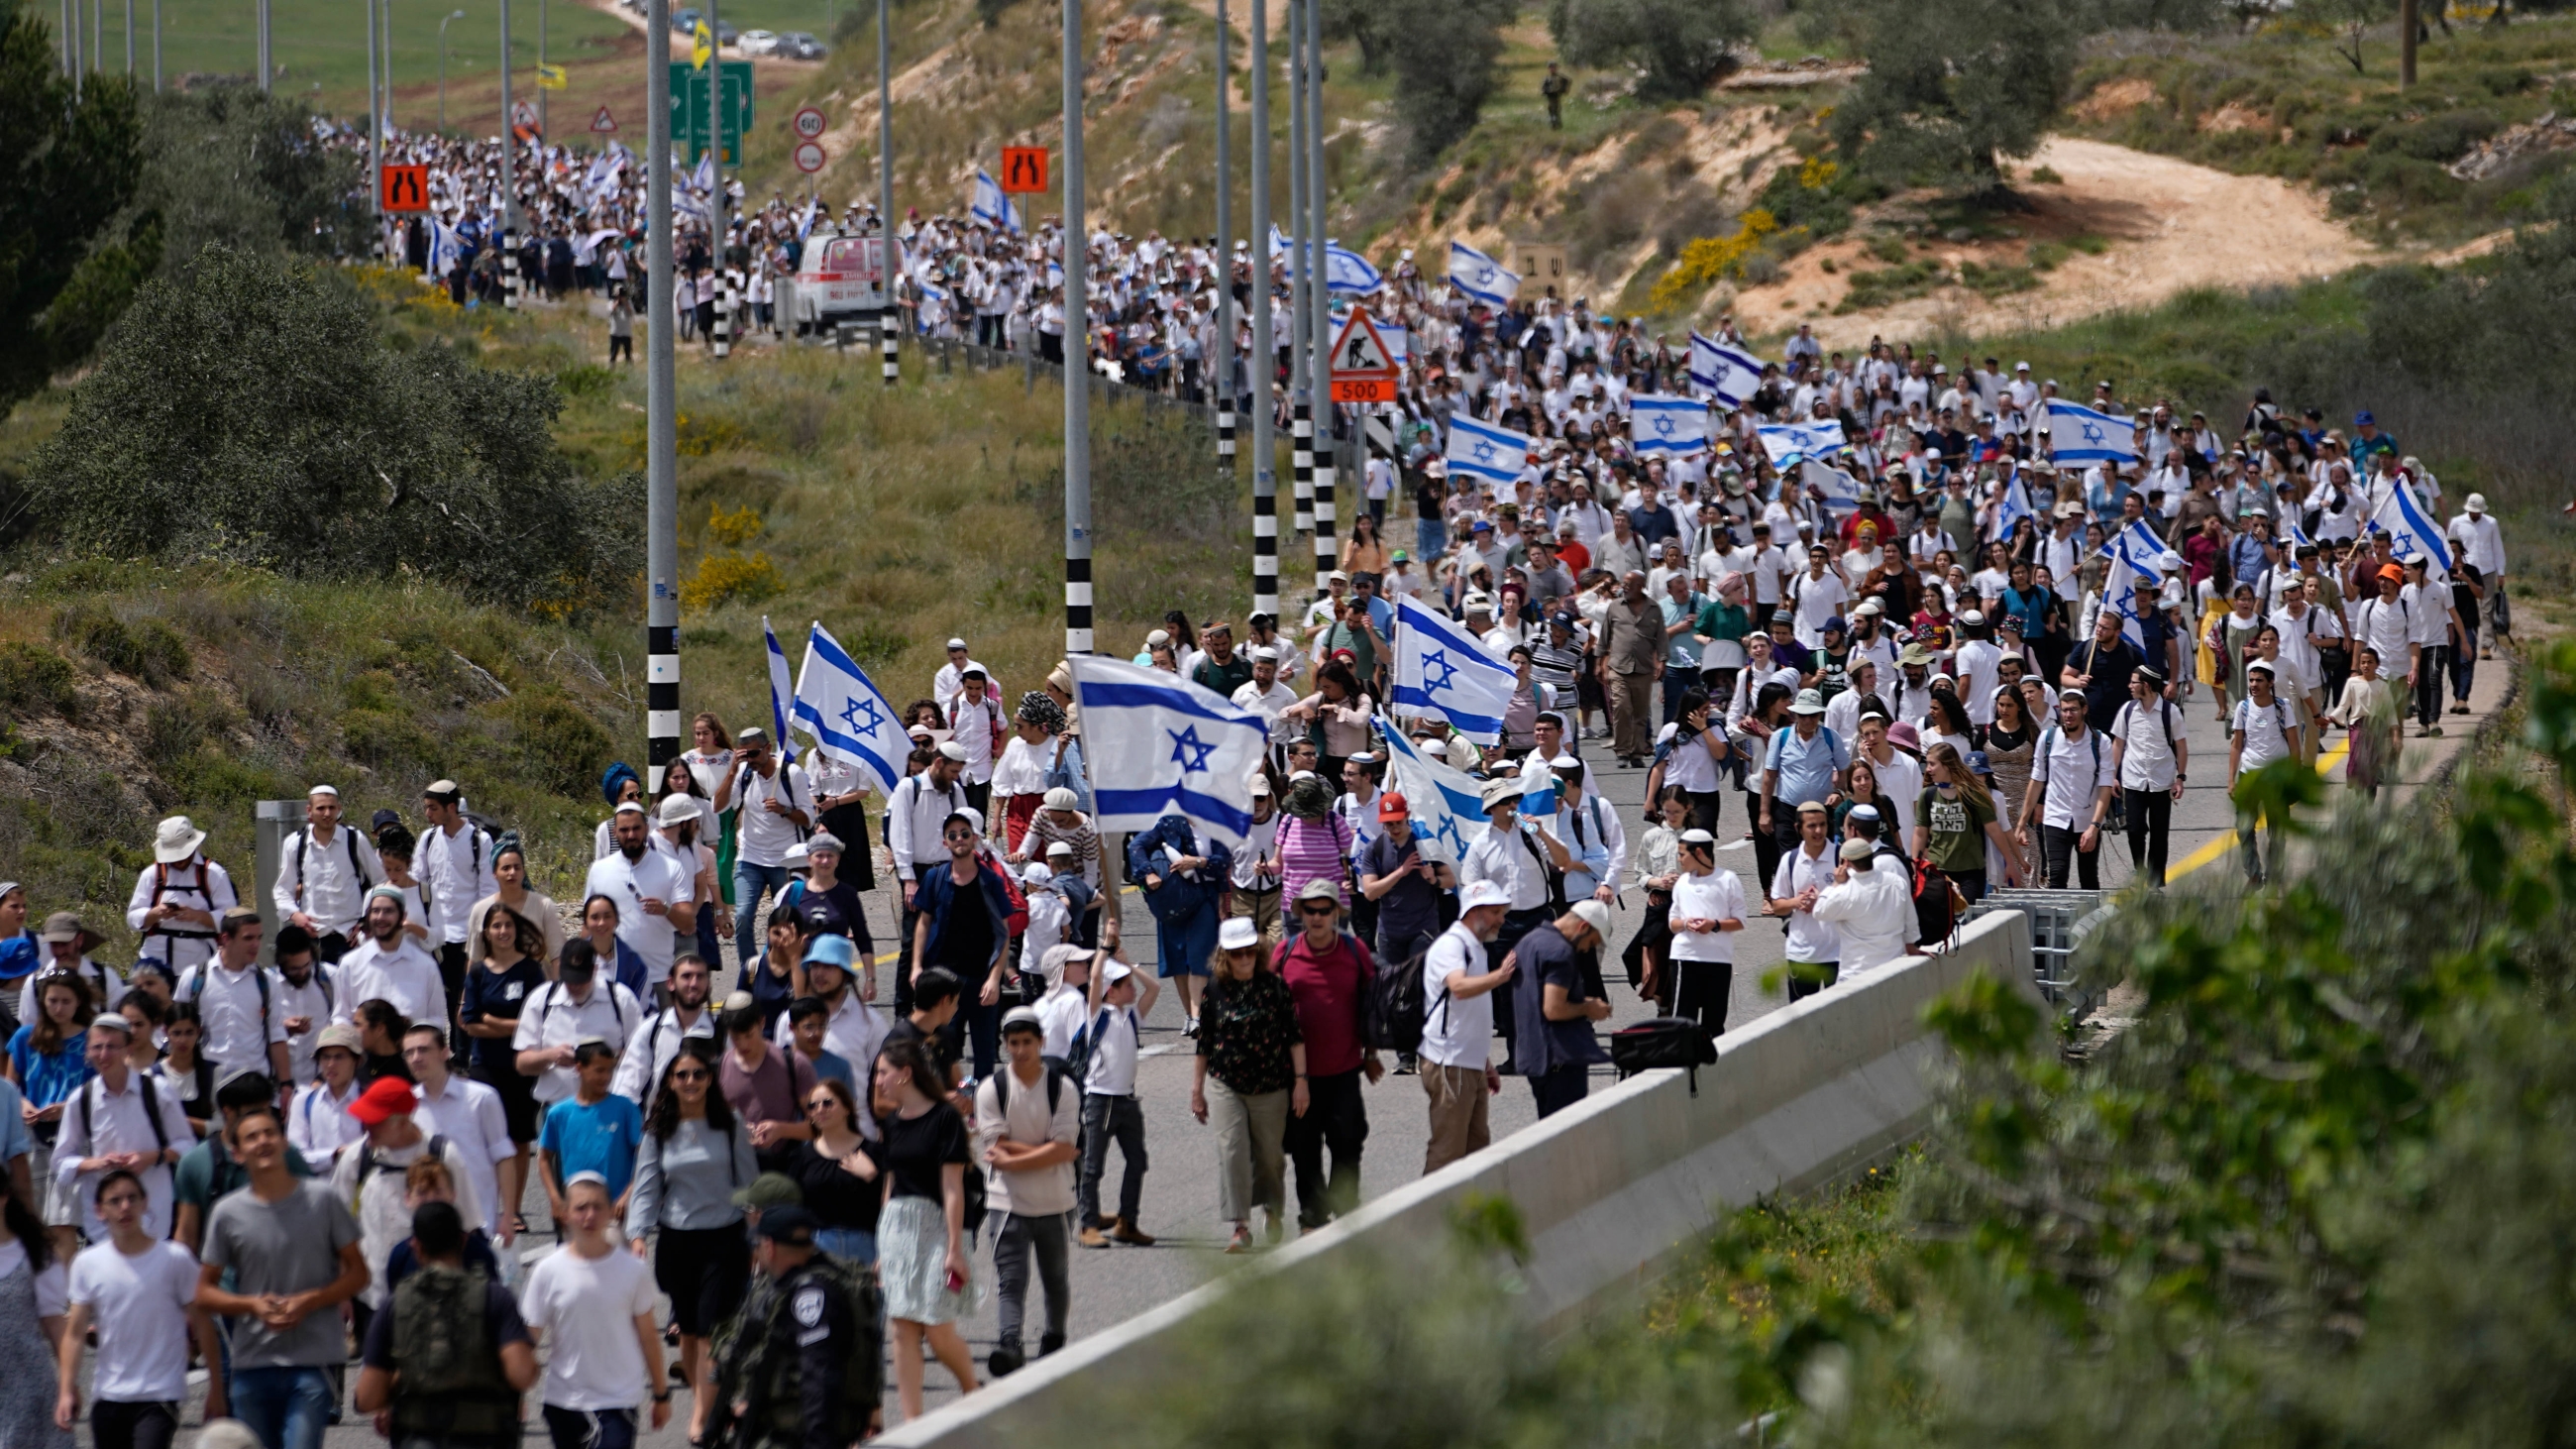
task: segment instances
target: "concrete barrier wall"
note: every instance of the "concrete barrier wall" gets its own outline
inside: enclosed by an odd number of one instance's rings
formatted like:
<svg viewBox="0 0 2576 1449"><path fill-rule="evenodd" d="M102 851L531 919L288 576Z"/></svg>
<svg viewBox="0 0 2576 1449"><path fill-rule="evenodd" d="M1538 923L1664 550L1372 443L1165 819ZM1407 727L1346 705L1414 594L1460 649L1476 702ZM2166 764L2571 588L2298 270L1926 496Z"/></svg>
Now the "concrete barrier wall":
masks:
<svg viewBox="0 0 2576 1449"><path fill-rule="evenodd" d="M1870 978L1808 998L1719 1038L1719 1062L1699 1070L1697 1095L1679 1070L1644 1073L1366 1206L1324 1232L1302 1238L1217 1282L1069 1347L881 1438L878 1444L966 1449L1024 1445L1063 1431L1077 1403L1096 1407L1103 1391L1156 1392L1173 1359L1157 1348L1179 1342L1197 1312L1253 1275L1294 1272L1361 1248L1399 1253L1447 1234L1454 1205L1470 1194L1501 1194L1517 1204L1532 1247L1523 1302L1536 1323L1560 1332L1630 1298L1725 1212L1762 1196L1804 1192L1850 1173L1921 1131L1931 1102L1925 1069L1938 1049L1920 1024L1925 1006L1984 967L2039 1001L2031 971L2027 917L2013 911L1975 921L1950 952L1898 962Z"/></svg>

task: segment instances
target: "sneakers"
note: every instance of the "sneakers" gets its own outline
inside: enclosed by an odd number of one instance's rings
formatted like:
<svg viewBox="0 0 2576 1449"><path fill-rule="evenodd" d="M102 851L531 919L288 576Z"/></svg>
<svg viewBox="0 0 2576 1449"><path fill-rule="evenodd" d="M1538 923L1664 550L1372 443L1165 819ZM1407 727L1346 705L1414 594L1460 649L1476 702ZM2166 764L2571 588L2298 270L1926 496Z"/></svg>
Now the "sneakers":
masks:
<svg viewBox="0 0 2576 1449"><path fill-rule="evenodd" d="M1227 1244L1222 1251L1228 1255L1240 1255L1250 1252L1253 1246L1251 1234L1247 1227L1239 1224L1233 1228Z"/></svg>
<svg viewBox="0 0 2576 1449"><path fill-rule="evenodd" d="M1122 1216L1114 1220L1114 1225L1107 1236L1116 1241L1140 1247L1155 1246L1156 1239L1140 1230L1129 1220Z"/></svg>
<svg viewBox="0 0 2576 1449"><path fill-rule="evenodd" d="M2452 706L2451 713L2455 715L2465 715L2471 712L2470 705L2464 701L2458 701Z"/></svg>
<svg viewBox="0 0 2576 1449"><path fill-rule="evenodd" d="M1200 1026L1199 1019L1195 1016L1185 1017L1184 1036L1188 1039L1195 1039L1199 1034Z"/></svg>
<svg viewBox="0 0 2576 1449"><path fill-rule="evenodd" d="M988 1359L988 1368L994 1378L1004 1377L1020 1368L1025 1362L1024 1356L1016 1350L1008 1347L995 1347Z"/></svg>
<svg viewBox="0 0 2576 1449"><path fill-rule="evenodd" d="M1110 1240L1099 1226L1085 1225L1078 1234L1076 1239L1081 1247L1092 1249L1107 1249L1110 1245Z"/></svg>
<svg viewBox="0 0 2576 1449"><path fill-rule="evenodd" d="M2419 728L2418 738L2433 737L2439 737L2443 735L2443 728L2438 725L2427 725Z"/></svg>
<svg viewBox="0 0 2576 1449"><path fill-rule="evenodd" d="M1400 1076L1417 1075L1417 1056L1410 1052L1398 1053L1398 1059L1394 1074Z"/></svg>

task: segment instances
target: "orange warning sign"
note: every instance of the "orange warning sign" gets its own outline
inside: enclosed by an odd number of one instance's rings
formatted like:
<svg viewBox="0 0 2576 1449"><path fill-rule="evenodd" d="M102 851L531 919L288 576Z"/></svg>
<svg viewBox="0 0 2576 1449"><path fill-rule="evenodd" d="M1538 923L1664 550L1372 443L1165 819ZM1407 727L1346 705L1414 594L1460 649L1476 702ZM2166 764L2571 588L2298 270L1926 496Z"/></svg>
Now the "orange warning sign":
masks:
<svg viewBox="0 0 2576 1449"><path fill-rule="evenodd" d="M1004 147L1002 153L1001 189L1007 193L1037 193L1049 190L1049 166L1047 149L1042 147Z"/></svg>
<svg viewBox="0 0 2576 1449"><path fill-rule="evenodd" d="M427 166L416 165L387 165L381 168L381 210L390 213L425 212L430 208L427 193Z"/></svg>

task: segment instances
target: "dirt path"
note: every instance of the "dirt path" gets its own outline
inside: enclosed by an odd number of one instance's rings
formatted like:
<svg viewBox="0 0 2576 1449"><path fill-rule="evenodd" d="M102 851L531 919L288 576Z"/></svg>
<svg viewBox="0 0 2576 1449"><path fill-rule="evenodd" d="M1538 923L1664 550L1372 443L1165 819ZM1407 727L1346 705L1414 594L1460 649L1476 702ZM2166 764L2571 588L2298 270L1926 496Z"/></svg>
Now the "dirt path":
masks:
<svg viewBox="0 0 2576 1449"><path fill-rule="evenodd" d="M1966 261L1990 268L2026 266L2032 242L2097 236L2111 244L2098 255L2075 254L2041 277L2037 289L1989 298L1958 284L1870 310L1835 315L1853 269L1882 267L1853 240L1815 247L1793 260L1781 282L1741 292L1734 313L1747 332L1777 332L1809 320L1831 347L1863 346L1875 334L1919 336L1933 328L1981 333L2051 326L2108 311L2148 306L2198 286L2247 287L2308 281L2387 256L2326 216L2324 196L2273 177L2234 175L2183 161L2089 140L2059 137L2047 141L2016 182L2036 208L2017 225L2021 238L1936 245L1916 254L1955 269ZM2062 181L2038 186L2026 179L2041 167L2056 172Z"/></svg>

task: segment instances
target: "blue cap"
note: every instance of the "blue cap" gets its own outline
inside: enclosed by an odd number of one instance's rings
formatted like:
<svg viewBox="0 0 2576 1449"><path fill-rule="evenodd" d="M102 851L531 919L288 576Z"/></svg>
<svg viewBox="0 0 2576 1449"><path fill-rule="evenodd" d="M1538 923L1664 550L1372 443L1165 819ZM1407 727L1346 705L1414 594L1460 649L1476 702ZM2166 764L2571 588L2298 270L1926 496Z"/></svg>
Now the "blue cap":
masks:
<svg viewBox="0 0 2576 1449"><path fill-rule="evenodd" d="M2370 425L2375 427L2375 416L2373 412L2368 410L2363 410L2356 413L2354 421L2356 426Z"/></svg>
<svg viewBox="0 0 2576 1449"><path fill-rule="evenodd" d="M1822 632L1848 632L1846 622L1841 616L1836 616L1827 620L1822 626Z"/></svg>
<svg viewBox="0 0 2576 1449"><path fill-rule="evenodd" d="M1987 754L1983 751L1970 751L1966 757L1965 762L1972 772L1979 775L1989 775L1993 773Z"/></svg>
<svg viewBox="0 0 2576 1449"><path fill-rule="evenodd" d="M855 954L853 943L849 937L838 935L819 935L807 946L802 959L803 964L831 964L845 971L852 969Z"/></svg>

